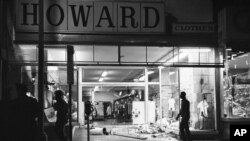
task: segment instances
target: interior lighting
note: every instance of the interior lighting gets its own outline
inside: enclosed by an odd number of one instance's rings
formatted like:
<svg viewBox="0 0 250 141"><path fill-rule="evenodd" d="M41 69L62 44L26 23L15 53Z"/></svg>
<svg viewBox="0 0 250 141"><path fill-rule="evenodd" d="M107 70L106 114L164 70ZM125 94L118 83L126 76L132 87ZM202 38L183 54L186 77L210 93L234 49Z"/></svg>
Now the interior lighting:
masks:
<svg viewBox="0 0 250 141"><path fill-rule="evenodd" d="M95 86L94 89L94 91L97 91L99 87L97 86Z"/></svg>
<svg viewBox="0 0 250 141"><path fill-rule="evenodd" d="M54 66L49 66L46 68L50 71L58 71L58 67Z"/></svg>
<svg viewBox="0 0 250 141"><path fill-rule="evenodd" d="M175 72L169 72L169 75L171 75L175 74Z"/></svg>
<svg viewBox="0 0 250 141"><path fill-rule="evenodd" d="M154 71L148 71L147 74L149 75L154 73Z"/></svg>
<svg viewBox="0 0 250 141"><path fill-rule="evenodd" d="M107 76L108 72L106 71L104 71L101 76L103 77Z"/></svg>
<svg viewBox="0 0 250 141"><path fill-rule="evenodd" d="M164 66L160 66L157 68L162 69L164 68Z"/></svg>
<svg viewBox="0 0 250 141"><path fill-rule="evenodd" d="M183 59L188 55L184 53L179 53L179 55L176 55L172 58L168 60L164 63L164 65L168 65L169 63L178 62L178 61Z"/></svg>
<svg viewBox="0 0 250 141"><path fill-rule="evenodd" d="M137 80L142 81L146 80L145 79L145 75L143 75ZM155 72L153 71L149 71L148 70L147 75L153 74Z"/></svg>
<svg viewBox="0 0 250 141"><path fill-rule="evenodd" d="M191 53L204 52L209 52L212 50L208 48L197 48L199 49L195 48L183 48L179 50L181 51L179 52Z"/></svg>
<svg viewBox="0 0 250 141"><path fill-rule="evenodd" d="M226 51L232 51L232 48L226 48Z"/></svg>
<svg viewBox="0 0 250 141"><path fill-rule="evenodd" d="M99 82L102 82L104 79L102 76L99 80Z"/></svg>

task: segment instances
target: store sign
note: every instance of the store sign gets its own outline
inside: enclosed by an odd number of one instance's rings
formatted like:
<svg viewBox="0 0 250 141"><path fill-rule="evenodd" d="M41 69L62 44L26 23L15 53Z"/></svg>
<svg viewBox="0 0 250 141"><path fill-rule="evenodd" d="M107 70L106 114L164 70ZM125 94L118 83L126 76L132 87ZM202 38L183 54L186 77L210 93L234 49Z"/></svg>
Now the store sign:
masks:
<svg viewBox="0 0 250 141"><path fill-rule="evenodd" d="M173 33L211 33L215 32L214 24L186 24L176 23L178 24L173 24Z"/></svg>
<svg viewBox="0 0 250 141"><path fill-rule="evenodd" d="M164 12L164 4L162 3L149 2L145 3L141 2L111 2L89 1L56 0L44 0L44 31L49 32L76 33L101 33L99 32L118 33L165 33ZM38 0L17 0L16 27L17 32L38 32L39 16L39 7Z"/></svg>

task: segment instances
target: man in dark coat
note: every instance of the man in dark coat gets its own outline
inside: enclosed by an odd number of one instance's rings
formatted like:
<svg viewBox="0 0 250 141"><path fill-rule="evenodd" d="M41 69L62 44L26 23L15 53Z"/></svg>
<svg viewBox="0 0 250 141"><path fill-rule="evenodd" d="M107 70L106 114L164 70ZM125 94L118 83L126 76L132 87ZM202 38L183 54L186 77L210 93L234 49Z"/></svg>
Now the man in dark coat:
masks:
<svg viewBox="0 0 250 141"><path fill-rule="evenodd" d="M177 116L176 119L177 121L181 115L180 130L180 131L183 141L185 141L187 140L191 141L191 134L189 128L190 111L190 103L186 98L186 94L185 92L181 92L180 98L182 99L181 103L181 107L180 112Z"/></svg>
<svg viewBox="0 0 250 141"><path fill-rule="evenodd" d="M64 99L64 95L63 91L59 90L57 90L56 92L55 90L55 95L56 103L54 104L54 108L57 112L57 118L55 126L55 130L60 140L61 141L66 141L64 133L64 127L65 125L68 121L68 105Z"/></svg>

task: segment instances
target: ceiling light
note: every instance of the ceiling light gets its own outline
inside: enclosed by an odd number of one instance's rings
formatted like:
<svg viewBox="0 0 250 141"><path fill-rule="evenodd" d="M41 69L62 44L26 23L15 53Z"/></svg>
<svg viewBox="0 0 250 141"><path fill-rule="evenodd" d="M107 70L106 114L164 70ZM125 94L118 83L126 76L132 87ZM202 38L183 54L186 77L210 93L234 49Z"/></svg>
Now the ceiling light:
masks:
<svg viewBox="0 0 250 141"><path fill-rule="evenodd" d="M107 76L108 72L107 74L107 71L104 71L101 76L103 77Z"/></svg>
<svg viewBox="0 0 250 141"><path fill-rule="evenodd" d="M232 48L226 48L226 51L232 51Z"/></svg>
<svg viewBox="0 0 250 141"><path fill-rule="evenodd" d="M99 82L102 82L104 79L102 76L99 80Z"/></svg>
<svg viewBox="0 0 250 141"><path fill-rule="evenodd" d="M94 89L94 91L97 91L99 87L97 86L95 86Z"/></svg>
<svg viewBox="0 0 250 141"><path fill-rule="evenodd" d="M149 75L154 73L154 71L148 71L147 74Z"/></svg>
<svg viewBox="0 0 250 141"><path fill-rule="evenodd" d="M145 80L145 76L144 75L140 77L139 80L140 81L144 81Z"/></svg>
<svg viewBox="0 0 250 141"><path fill-rule="evenodd" d="M135 82L139 81L139 79L135 78L134 81Z"/></svg>
<svg viewBox="0 0 250 141"><path fill-rule="evenodd" d="M175 74L175 72L169 72L169 75L171 75Z"/></svg>

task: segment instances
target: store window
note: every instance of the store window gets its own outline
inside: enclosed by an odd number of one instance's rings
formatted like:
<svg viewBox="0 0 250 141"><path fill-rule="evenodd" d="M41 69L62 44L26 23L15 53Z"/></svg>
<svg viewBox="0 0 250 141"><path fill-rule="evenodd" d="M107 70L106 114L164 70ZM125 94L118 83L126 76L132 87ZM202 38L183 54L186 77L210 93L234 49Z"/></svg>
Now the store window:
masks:
<svg viewBox="0 0 250 141"><path fill-rule="evenodd" d="M227 52L228 56L226 65L226 69L223 72L223 85L224 85L222 94L223 102L223 118L238 119L246 118L250 118L250 79L249 66L250 58L249 53L241 53L235 54L232 52Z"/></svg>
<svg viewBox="0 0 250 141"><path fill-rule="evenodd" d="M181 91L185 91L187 95L186 97L190 102L190 130L198 131L201 130L214 130L215 128L215 78L214 74L215 70L212 68L194 68L190 67L186 68L161 68L161 88L162 118L161 122L165 124L167 128L174 130L179 130L179 121L176 121L175 118L179 112L181 100L179 96Z"/></svg>
<svg viewBox="0 0 250 141"><path fill-rule="evenodd" d="M190 102L190 124L191 130L211 130L215 129L215 69L213 68L179 68L180 90L181 91L185 91L187 94L187 98Z"/></svg>

